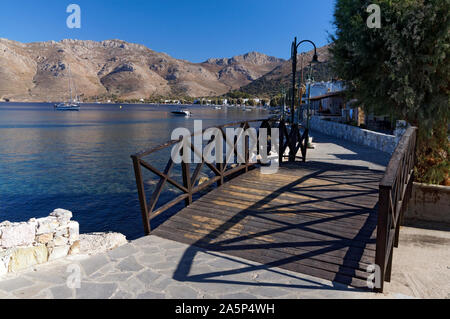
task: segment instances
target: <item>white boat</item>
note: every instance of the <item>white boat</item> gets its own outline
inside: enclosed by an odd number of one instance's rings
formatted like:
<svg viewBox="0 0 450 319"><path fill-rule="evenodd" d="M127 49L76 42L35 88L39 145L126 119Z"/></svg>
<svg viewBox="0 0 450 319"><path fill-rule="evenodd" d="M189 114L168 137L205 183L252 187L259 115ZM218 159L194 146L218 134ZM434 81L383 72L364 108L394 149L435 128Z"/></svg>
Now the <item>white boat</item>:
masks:
<svg viewBox="0 0 450 319"><path fill-rule="evenodd" d="M187 116L187 117L191 116L191 112L187 110L178 110L170 112L175 115L180 115Z"/></svg>
<svg viewBox="0 0 450 319"><path fill-rule="evenodd" d="M70 100L66 102L57 103L54 105L55 109L55 110L62 111L79 111L80 109L80 103L77 94L75 84L72 78L70 67L70 64L68 67L68 84L69 88Z"/></svg>
<svg viewBox="0 0 450 319"><path fill-rule="evenodd" d="M71 103L64 102L56 104L55 103L55 108L56 110L67 111L79 111L80 109L80 105L76 103Z"/></svg>

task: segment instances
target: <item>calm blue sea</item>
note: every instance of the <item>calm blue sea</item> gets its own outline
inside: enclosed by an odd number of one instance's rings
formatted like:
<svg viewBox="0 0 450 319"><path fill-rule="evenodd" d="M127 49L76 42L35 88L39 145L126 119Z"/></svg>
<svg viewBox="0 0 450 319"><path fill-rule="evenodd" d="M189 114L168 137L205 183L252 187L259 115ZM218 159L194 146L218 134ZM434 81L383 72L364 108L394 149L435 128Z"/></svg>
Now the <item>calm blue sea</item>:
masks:
<svg viewBox="0 0 450 319"><path fill-rule="evenodd" d="M188 118L174 116L169 113L177 106L123 105L122 109L117 105L83 105L80 112L68 112L54 111L50 104L12 104L0 103L0 221L24 221L30 218L46 216L56 208L70 209L74 214L74 219L80 223L80 232L115 231L123 233L130 239L143 235L143 230L133 170L130 155L137 152L160 144L169 140L172 130L177 127L193 128L193 120L202 119L206 127L233 121L266 117L267 113L263 110L244 111L234 108L216 110L210 107L191 106L192 117ZM151 160L160 166L167 161L166 154L159 156ZM152 184L149 174L145 183Z"/></svg>

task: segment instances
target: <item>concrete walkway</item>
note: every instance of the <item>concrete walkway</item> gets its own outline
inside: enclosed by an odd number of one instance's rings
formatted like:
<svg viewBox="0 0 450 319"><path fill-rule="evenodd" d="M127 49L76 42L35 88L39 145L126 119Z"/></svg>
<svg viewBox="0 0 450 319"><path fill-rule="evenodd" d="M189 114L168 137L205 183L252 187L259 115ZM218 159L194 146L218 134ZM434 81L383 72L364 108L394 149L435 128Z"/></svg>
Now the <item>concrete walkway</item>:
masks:
<svg viewBox="0 0 450 319"><path fill-rule="evenodd" d="M388 153L382 152L366 146L356 144L345 140L332 137L316 131L311 131L309 136L313 137L313 144L315 145L315 149L308 149L307 154L307 161L313 161L326 162L338 164L358 166L368 168L374 170L380 170L384 171L389 162L391 155Z"/></svg>
<svg viewBox="0 0 450 319"><path fill-rule="evenodd" d="M353 288L313 277L276 268L268 268L261 264L217 253L213 253L190 247L189 252L195 256L192 264L180 264L183 255L190 246L153 236L147 236L108 252L93 256L73 256L36 267L32 270L0 278L0 298L188 298L225 298L240 299L263 298L400 298L416 295L414 291L405 288L405 277L413 278L416 274L406 271L397 271L398 258L405 258L401 253L394 258L394 268L392 284L388 288L388 294L377 294L359 291ZM313 131L314 143L317 149L309 150L308 159L353 165L359 165L375 169L384 169L390 155L369 148L338 140ZM426 264L435 262L430 254L420 266L428 269ZM441 271L448 271L448 263ZM399 252L402 248L403 238L401 238ZM449 262L446 256L441 262ZM427 281L421 281L421 285L427 285ZM442 297L442 288L437 295Z"/></svg>

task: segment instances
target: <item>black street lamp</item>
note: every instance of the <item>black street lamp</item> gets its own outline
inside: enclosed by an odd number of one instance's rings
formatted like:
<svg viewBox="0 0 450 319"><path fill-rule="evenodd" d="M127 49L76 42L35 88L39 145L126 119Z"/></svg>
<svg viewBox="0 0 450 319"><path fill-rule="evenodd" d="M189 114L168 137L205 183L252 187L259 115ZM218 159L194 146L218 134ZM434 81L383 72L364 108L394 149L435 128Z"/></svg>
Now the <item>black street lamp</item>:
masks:
<svg viewBox="0 0 450 319"><path fill-rule="evenodd" d="M297 37L295 37L294 42L293 40L291 48L292 70L293 75L292 80L292 89L291 110L291 124L295 124L294 123L295 114L294 116L295 108L295 99L296 101L295 94L296 80L297 58L297 50L300 44L307 42L311 43L314 47L314 54L311 63L317 63L318 61L317 49L315 43L310 40L303 40L298 43L297 42Z"/></svg>

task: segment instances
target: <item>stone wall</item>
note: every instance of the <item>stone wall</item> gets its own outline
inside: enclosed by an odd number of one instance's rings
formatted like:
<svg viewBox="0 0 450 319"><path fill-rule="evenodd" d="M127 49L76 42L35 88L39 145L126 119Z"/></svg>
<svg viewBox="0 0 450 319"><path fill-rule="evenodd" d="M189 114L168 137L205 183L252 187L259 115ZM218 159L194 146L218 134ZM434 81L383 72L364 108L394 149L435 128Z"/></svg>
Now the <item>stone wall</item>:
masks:
<svg viewBox="0 0 450 319"><path fill-rule="evenodd" d="M443 223L450 225L450 186L430 185L419 183L414 183L413 187L411 200L408 204L408 208L404 216L406 221L423 221Z"/></svg>
<svg viewBox="0 0 450 319"><path fill-rule="evenodd" d="M377 132L359 128L359 127L348 125L322 119L318 116L312 116L310 120L310 128L325 134L351 141L355 143L368 146L378 150L392 154L396 147L403 131L399 130L399 135L389 135Z"/></svg>
<svg viewBox="0 0 450 319"><path fill-rule="evenodd" d="M7 221L0 223L0 275L10 272L16 272L34 265L64 257L69 255L78 253L80 244L79 239L79 224L71 219L73 214L69 211L61 209L55 209L48 217L36 219L31 219L27 222L13 223Z"/></svg>

